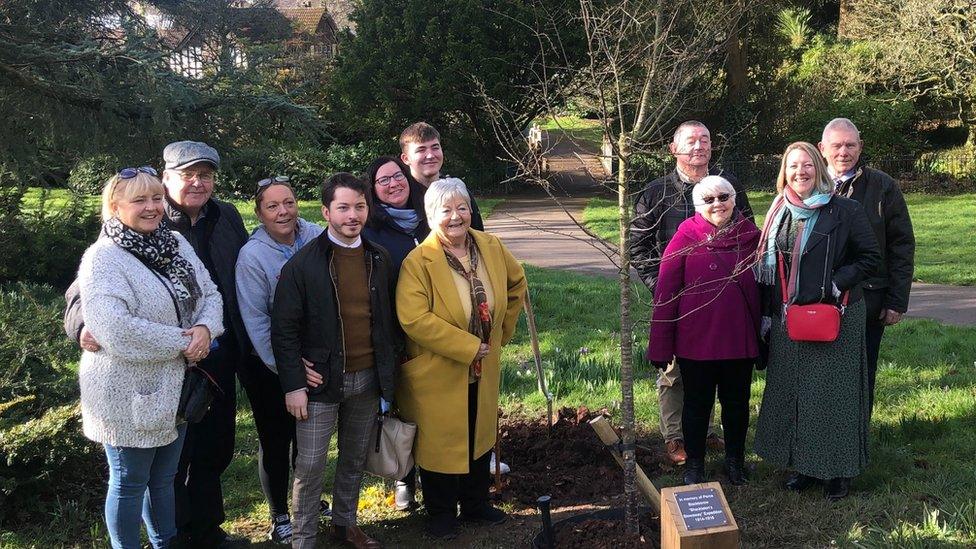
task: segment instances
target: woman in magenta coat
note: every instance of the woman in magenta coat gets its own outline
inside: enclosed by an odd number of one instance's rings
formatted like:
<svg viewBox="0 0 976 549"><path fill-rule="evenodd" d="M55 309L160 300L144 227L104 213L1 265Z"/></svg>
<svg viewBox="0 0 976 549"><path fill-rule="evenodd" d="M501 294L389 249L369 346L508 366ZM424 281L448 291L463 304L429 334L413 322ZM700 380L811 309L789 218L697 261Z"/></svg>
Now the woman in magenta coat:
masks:
<svg viewBox="0 0 976 549"><path fill-rule="evenodd" d="M735 208L735 190L727 180L718 176L708 176L695 185L692 195L697 214L682 223L663 254L655 295L647 358L655 367L664 368L676 357L684 386L682 425L688 458L684 477L685 484L705 482L704 461L707 429L717 387L722 409L722 420L726 445L725 465L728 481L734 485L745 484L744 450L749 418L748 404L753 366L759 354L758 332L760 325L759 293L751 266L759 237L758 228Z"/></svg>

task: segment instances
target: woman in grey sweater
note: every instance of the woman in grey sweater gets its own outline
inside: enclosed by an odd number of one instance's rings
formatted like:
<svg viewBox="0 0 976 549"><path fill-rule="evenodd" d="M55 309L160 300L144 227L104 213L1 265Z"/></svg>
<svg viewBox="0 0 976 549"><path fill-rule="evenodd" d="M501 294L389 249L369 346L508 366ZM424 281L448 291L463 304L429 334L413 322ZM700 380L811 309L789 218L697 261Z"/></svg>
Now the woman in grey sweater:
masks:
<svg viewBox="0 0 976 549"><path fill-rule="evenodd" d="M105 508L106 523L113 548L140 548L140 513L145 523L153 548L167 548L176 534L173 485L186 426L177 426L176 414L186 366L207 356L212 339L223 333L221 298L205 267L182 236L159 225L163 218L164 189L152 168L126 168L108 181L102 194L103 232L83 255L78 278L85 325L101 346L85 345L79 369L83 431L88 438L104 445L110 472Z"/></svg>
<svg viewBox="0 0 976 549"><path fill-rule="evenodd" d="M287 500L291 452L295 438L295 422L293 416L287 412L270 342L271 310L279 274L285 262L306 244L315 240L324 231L323 227L300 218L296 198L286 176L260 180L255 193L255 212L260 223L239 253L235 272L237 296L242 318L255 352L265 366L239 371L239 377L250 402L259 439L258 469L262 490L269 503L272 524L268 536L275 543L290 543L292 532ZM330 510L323 500L321 508L324 515Z"/></svg>

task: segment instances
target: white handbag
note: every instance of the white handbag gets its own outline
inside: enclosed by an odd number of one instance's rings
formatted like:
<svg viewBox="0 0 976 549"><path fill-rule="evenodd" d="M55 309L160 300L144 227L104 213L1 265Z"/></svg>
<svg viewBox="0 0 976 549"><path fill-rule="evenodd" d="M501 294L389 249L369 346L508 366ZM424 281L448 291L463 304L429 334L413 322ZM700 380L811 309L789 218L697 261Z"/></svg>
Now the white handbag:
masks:
<svg viewBox="0 0 976 549"><path fill-rule="evenodd" d="M404 478L414 465L412 449L417 427L415 423L409 423L387 414L378 414L371 433L369 447L367 451L366 471L380 477L397 480Z"/></svg>

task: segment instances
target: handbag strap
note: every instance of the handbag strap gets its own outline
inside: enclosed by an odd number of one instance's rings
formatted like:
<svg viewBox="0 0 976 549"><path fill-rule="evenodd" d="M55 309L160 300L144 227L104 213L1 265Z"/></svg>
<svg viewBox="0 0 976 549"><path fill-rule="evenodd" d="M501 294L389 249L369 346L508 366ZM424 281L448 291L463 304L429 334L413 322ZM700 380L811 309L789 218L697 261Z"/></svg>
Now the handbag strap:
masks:
<svg viewBox="0 0 976 549"><path fill-rule="evenodd" d="M187 374L190 370L194 370L203 375L208 381L213 389L214 389L223 397L225 394L223 390L211 374L204 369L194 364L188 364L187 369Z"/></svg>
<svg viewBox="0 0 976 549"><path fill-rule="evenodd" d="M778 269L781 286L781 290L782 300L784 307L788 305L787 284L785 277L785 266L784 268L785 259L782 251L778 251ZM842 294L841 304L839 308L842 315L845 312L849 297L850 292L845 290Z"/></svg>
<svg viewBox="0 0 976 549"><path fill-rule="evenodd" d="M127 248L126 250L130 253L146 267L162 284L171 298L172 303L174 307L178 321L179 326L182 327L182 317L176 296L169 284L155 268L144 258L136 254Z"/></svg>
<svg viewBox="0 0 976 549"><path fill-rule="evenodd" d="M379 452L380 450L381 441L383 425L383 413L377 413L376 421L376 436L375 447L374 452Z"/></svg>
<svg viewBox="0 0 976 549"><path fill-rule="evenodd" d="M787 287L787 283L785 277L785 266L784 268L785 259L782 251L778 251L778 270L781 287L782 302L785 306L788 302Z"/></svg>

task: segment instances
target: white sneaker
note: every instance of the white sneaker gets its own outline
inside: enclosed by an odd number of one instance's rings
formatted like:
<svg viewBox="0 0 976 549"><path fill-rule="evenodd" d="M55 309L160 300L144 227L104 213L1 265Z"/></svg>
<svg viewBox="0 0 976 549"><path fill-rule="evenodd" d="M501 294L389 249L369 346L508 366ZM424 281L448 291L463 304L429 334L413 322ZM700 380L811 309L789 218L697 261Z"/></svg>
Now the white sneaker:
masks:
<svg viewBox="0 0 976 549"><path fill-rule="evenodd" d="M292 525L288 514L281 514L273 517L272 526L269 532L268 536L271 541L278 544L290 544L293 532Z"/></svg>
<svg viewBox="0 0 976 549"><path fill-rule="evenodd" d="M320 518L330 519L332 516L332 511L330 505L328 501L323 498L320 502Z"/></svg>
<svg viewBox="0 0 976 549"><path fill-rule="evenodd" d="M491 453L489 470L491 474L494 474L496 470L496 457L494 452ZM503 462L500 462L498 467L501 474L507 474L511 471L510 466Z"/></svg>

